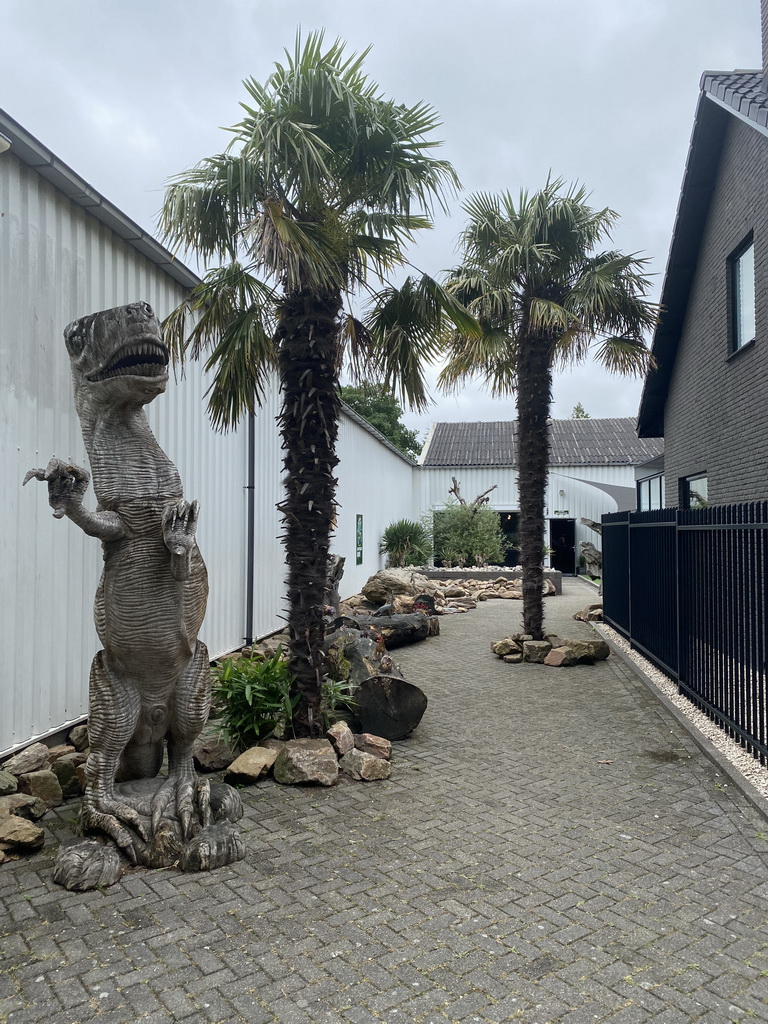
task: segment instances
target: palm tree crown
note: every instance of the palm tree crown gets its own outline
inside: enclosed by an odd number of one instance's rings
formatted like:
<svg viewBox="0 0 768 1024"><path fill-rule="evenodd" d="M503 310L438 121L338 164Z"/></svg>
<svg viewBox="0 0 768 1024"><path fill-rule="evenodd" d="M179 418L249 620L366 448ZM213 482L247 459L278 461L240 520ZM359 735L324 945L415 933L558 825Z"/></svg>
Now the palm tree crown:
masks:
<svg viewBox="0 0 768 1024"><path fill-rule="evenodd" d="M476 317L482 331L469 336L459 328L452 332L447 343L448 359L439 379L444 389L454 388L470 376L479 376L495 396L517 395L521 562L523 567L524 631L539 639L543 637L542 570L544 547L544 505L548 459L548 429L554 368L582 361L593 348L596 359L611 372L639 373L647 367L650 355L642 335L656 323L657 308L645 298L651 284L643 269L647 260L598 247L607 239L618 216L610 209L593 210L584 188L549 179L543 189L531 195L522 192L517 201L509 194L472 196L464 206L470 220L461 237L462 264L451 274L446 289Z"/></svg>
<svg viewBox="0 0 768 1024"><path fill-rule="evenodd" d="M323 593L334 510L339 375L345 351L353 367L377 375L416 407L427 404L420 357L435 355L445 307L461 310L429 277L407 278L399 288L387 284L361 319L344 307L350 294L405 262L404 248L418 230L429 227L429 213L458 183L451 164L432 155L438 143L428 138L439 123L433 110L423 102L408 108L385 98L361 70L366 54L346 56L341 41L324 49L322 34L312 34L280 63L264 84L247 79L243 119L230 130L234 138L226 151L173 178L166 195L160 223L168 241L197 252L205 264L217 264L166 321L166 335L176 355L209 353L206 366L214 372L208 407L215 426L229 428L261 401L273 368L278 370L282 394L280 425L285 453L286 497L281 507L285 529L291 665L301 699L301 731L316 732L323 665Z"/></svg>

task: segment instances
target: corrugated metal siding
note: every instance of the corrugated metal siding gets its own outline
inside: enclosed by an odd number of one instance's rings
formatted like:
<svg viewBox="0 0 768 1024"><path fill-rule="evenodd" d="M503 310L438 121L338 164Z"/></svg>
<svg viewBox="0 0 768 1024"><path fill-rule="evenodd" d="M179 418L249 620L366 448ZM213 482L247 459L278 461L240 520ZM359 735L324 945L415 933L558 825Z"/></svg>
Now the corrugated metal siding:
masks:
<svg viewBox="0 0 768 1024"><path fill-rule="evenodd" d="M255 492L254 543L255 563L253 636L261 637L285 626L285 566L283 548L280 539L281 532L280 517L276 507L283 497L282 472L282 451L276 419L280 406L280 397L277 382L276 378L255 418Z"/></svg>
<svg viewBox="0 0 768 1024"><path fill-rule="evenodd" d="M99 643L92 622L92 603L101 568L101 546L70 523L53 520L43 486L34 481L21 491L21 481L28 468L44 465L53 454L88 465L72 398L68 360L61 335L65 325L78 316L137 299L149 301L162 318L182 298L182 287L7 152L0 160L0 368L3 401L0 431L0 586L2 590L3 628L0 632L0 753L61 728L86 714L88 669ZM162 444L179 466L187 494L201 501L200 541L211 573L213 598L202 634L214 654L238 645L243 634L244 567L246 431L222 439L208 429L202 401L205 385L197 368L191 368L185 381L150 407L150 418ZM86 499L93 508L93 492Z"/></svg>
<svg viewBox="0 0 768 1024"><path fill-rule="evenodd" d="M591 541L599 548L600 544L594 531L580 523L582 516L599 523L601 514L617 511L617 500L610 492L614 489L626 488L633 494L635 485L633 466L578 466L559 468L550 472L546 494L547 518L554 518L557 511L568 512L566 517L576 519L576 549L579 554L581 541ZM519 496L516 469L495 467L461 468L423 468L420 474L421 501L423 509L440 508L449 500L453 476L458 480L462 496L469 502L495 484L496 488L489 496L490 507L510 511L519 509ZM601 490L599 485L605 485L609 491Z"/></svg>
<svg viewBox="0 0 768 1024"><path fill-rule="evenodd" d="M333 546L334 552L346 557L345 570L340 589L343 597L359 592L369 576L384 566L385 556L379 554L379 545L384 529L392 522L402 518L419 519L421 508L415 478L419 470L392 452L346 414L341 415L338 446L340 461L337 473L339 480L337 495L338 508L337 525ZM363 565L355 565L355 540L356 516L363 514Z"/></svg>

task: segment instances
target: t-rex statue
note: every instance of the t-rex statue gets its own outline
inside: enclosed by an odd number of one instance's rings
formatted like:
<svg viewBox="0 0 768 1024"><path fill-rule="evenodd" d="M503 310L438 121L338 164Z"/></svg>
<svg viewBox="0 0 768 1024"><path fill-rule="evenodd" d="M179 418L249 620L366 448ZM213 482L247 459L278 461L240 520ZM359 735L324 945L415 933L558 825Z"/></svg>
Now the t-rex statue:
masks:
<svg viewBox="0 0 768 1024"><path fill-rule="evenodd" d="M143 408L167 389L169 356L156 315L146 302L137 302L79 318L64 330L71 365L75 402L90 463L98 506L94 513L82 505L90 474L81 467L53 458L45 469L32 469L24 479L46 480L55 518L66 517L103 543L104 569L95 599L95 624L103 648L92 661L89 688L89 750L80 820L82 831L108 835L134 863L162 866L179 860L190 869L213 866L243 857L243 842L230 824L243 813L238 794L227 786L210 787L195 776L192 747L209 716L211 679L208 652L197 634L205 613L208 591L206 570L195 539L199 503L185 501L179 472L155 440ZM168 778L158 778L167 748Z"/></svg>

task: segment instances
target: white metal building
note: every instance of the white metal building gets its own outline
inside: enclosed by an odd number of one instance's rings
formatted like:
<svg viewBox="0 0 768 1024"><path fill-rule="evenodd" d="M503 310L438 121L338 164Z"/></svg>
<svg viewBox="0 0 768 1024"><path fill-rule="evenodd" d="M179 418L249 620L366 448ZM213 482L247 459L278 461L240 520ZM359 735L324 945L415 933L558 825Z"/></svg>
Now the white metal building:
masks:
<svg viewBox="0 0 768 1024"><path fill-rule="evenodd" d="M3 606L0 634L0 755L57 731L87 715L88 667L99 645L92 619L92 604L101 569L101 545L69 522L53 519L44 486L34 481L22 491L21 484L27 469L45 465L52 454L88 466L73 397L63 329L73 318L136 300L148 301L163 319L199 279L1 110L0 132L12 142L9 150L0 154L0 384L2 391L0 430L0 591ZM276 504L282 496L280 443L275 422L279 400L276 386L252 422L225 436L211 430L205 409L206 379L195 364L147 409L153 431L181 473L186 495L202 503L198 537L209 571L211 598L201 634L213 657L239 647L246 638L265 635L283 626L284 566ZM414 465L351 411L343 413L339 443L339 509L335 547L347 560L342 592L351 595L383 562L377 547L383 528L395 517L418 515ZM356 564L357 516L363 516L362 563ZM253 493L252 542L249 547L248 492Z"/></svg>
<svg viewBox="0 0 768 1024"><path fill-rule="evenodd" d="M557 550L559 540L564 536L577 564L582 542L588 541L600 546L596 533L582 519L599 522L602 514L636 507L635 467L660 454L664 443L655 439L645 440L637 439L632 418L594 419L550 420L550 458L545 514L549 525L546 543ZM421 504L423 509L440 510L448 501L453 478L458 480L463 498L470 501L496 484L489 496L489 505L501 513L502 521L515 518L519 509L516 439L517 426L513 420L481 423L437 423L433 425L421 456ZM562 564L563 571L572 572L575 567L571 557L571 565Z"/></svg>

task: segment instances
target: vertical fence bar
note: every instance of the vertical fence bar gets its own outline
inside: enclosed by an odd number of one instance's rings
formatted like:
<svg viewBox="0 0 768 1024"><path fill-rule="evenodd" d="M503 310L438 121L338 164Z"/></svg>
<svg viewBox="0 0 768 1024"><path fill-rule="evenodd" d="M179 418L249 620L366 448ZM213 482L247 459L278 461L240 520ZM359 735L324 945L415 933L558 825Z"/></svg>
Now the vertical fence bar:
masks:
<svg viewBox="0 0 768 1024"><path fill-rule="evenodd" d="M640 513L617 513L603 518L605 621L624 634L637 649L678 682L679 690L764 764L768 762L768 620L768 501L758 503L690 510L656 510Z"/></svg>

